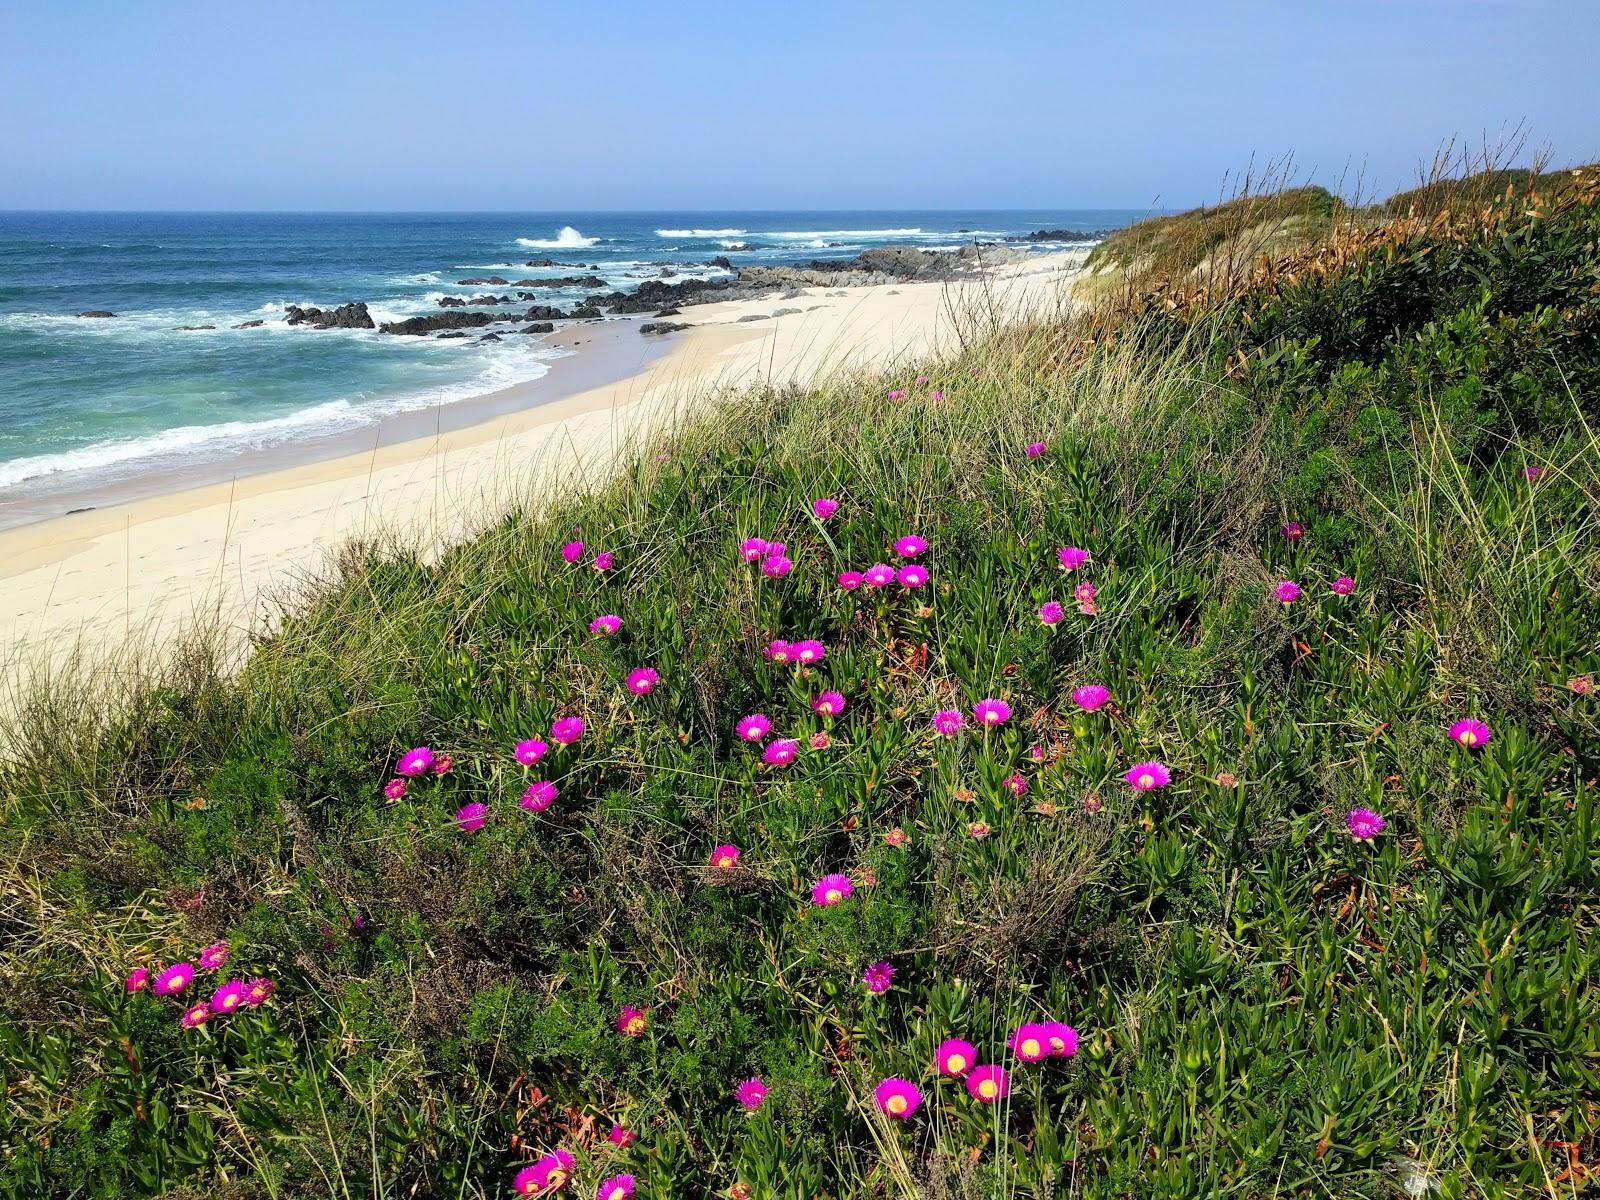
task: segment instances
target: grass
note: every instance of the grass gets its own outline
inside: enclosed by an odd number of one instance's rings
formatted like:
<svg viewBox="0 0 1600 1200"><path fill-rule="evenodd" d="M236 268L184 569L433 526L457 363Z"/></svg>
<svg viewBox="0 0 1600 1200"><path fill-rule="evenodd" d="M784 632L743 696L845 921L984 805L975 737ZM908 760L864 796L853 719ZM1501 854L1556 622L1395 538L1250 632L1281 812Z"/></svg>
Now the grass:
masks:
<svg viewBox="0 0 1600 1200"><path fill-rule="evenodd" d="M497 1196L549 1149L576 1155L575 1194L626 1171L642 1196L1576 1196L1591 1186L1600 1084L1596 706L1581 681L1600 667L1596 299L1600 199L1577 187L1546 204L1509 203L1470 221L1398 222L1201 301L1006 328L912 377L858 378L734 397L641 448L610 486L506 518L434 563L376 549L347 554L337 578L234 673L203 640L107 702L91 677L59 680L20 710L3 795L0 1192L20 1196ZM123 991L129 970L187 960L217 939L233 947L227 971L276 980L270 1002L183 1030L180 1001ZM934 1046L953 1035L1013 1072L1010 1096L987 1106L932 1070ZM925 587L840 590L836 574L883 561L910 531L927 538ZM1076 1027L1077 1054L1026 1066L1006 1049L1015 1026L1044 1018ZM991 696L1011 705L1004 725L940 738L931 715ZM755 711L802 747L792 766L767 767L734 726ZM875 1109L873 1088L890 1075L918 1082L925 1103L904 1123ZM511 747L581 714L584 736L524 768ZM752 535L784 542L794 571L769 579L737 552ZM385 797L401 754L419 744L453 760ZM827 656L807 669L768 658L772 638L821 640ZM810 885L830 871L852 877L848 901L816 908ZM1149 759L1170 767L1172 785L1140 793L1122 775ZM561 798L537 815L516 802L532 778L556 781ZM1350 839L1345 813L1375 808L1388 824L1371 843ZM1445 731L1465 716L1487 722L1492 740L1467 749ZM897 969L888 992L869 994L861 974L880 959ZM771 1088L754 1115L732 1098L750 1076ZM489 806L483 829L464 833L453 815L471 801ZM1081 712L1071 690L1098 681L1112 703ZM625 1004L646 1012L642 1038L614 1028ZM718 843L742 848L736 871L706 865ZM644 697L622 683L640 665L662 676ZM825 688L847 697L843 715L811 711ZM1056 564L1064 544L1093 554L1071 575ZM624 618L616 637L589 634L600 613ZM1098 612L1079 613L1071 591L1088 580ZM585 562L568 566L558 548L581 537ZM819 495L841 501L827 522L808 508ZM1036 612L1051 599L1067 610L1053 629ZM613 1148L613 1121L640 1135Z"/></svg>

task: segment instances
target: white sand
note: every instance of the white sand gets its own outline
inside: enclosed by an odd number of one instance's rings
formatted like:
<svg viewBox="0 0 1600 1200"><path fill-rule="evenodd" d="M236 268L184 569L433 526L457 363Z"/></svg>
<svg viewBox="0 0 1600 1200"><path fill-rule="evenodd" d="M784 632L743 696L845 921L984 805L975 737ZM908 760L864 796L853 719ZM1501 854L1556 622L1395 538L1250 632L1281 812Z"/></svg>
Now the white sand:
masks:
<svg viewBox="0 0 1600 1200"><path fill-rule="evenodd" d="M974 314L1011 318L1065 304L1066 283L1082 264L1081 251L1031 258L976 282L899 284L849 289L810 289L795 299L693 306L676 319L695 328L670 335L670 351L640 375L541 405L538 380L526 386L533 407L459 431L74 515L0 532L0 636L11 647L11 665L59 660L78 646L91 651L128 642L159 646L191 619L219 620L238 645L270 619L274 598L325 569L333 552L350 539L383 531L408 539L426 553L470 535L518 500L552 487L599 480L632 434L722 387L813 378L828 370L909 364L970 334ZM784 308L801 312L742 324L738 317ZM580 325L564 335L567 341L589 337Z"/></svg>

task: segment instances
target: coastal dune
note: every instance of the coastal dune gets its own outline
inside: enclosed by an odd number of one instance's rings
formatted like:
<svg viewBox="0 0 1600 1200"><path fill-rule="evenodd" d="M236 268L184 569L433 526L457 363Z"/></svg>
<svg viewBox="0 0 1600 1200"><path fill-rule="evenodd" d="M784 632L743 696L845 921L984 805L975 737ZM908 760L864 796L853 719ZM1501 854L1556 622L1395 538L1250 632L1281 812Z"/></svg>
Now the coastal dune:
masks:
<svg viewBox="0 0 1600 1200"><path fill-rule="evenodd" d="M602 479L620 450L700 399L728 389L813 380L830 372L894 369L952 349L974 326L1049 312L1069 303L1070 280L1082 269L1084 251L1037 256L960 281L891 283L865 287L804 289L779 300L734 300L696 306L671 319L689 326L666 335L640 335L633 320L570 326L547 340L582 356L614 355L608 382L574 391L563 382L583 375L567 362L557 362L548 376L482 399L498 415L463 428L447 428L442 409L435 434L384 443L380 432L364 450L63 516L0 532L1 628L14 664L58 664L81 652L95 657L114 647L158 648L187 625L214 626L233 649L266 631L306 585L327 573L340 547L356 539L380 539L430 555L474 533L516 503L528 503L558 486L587 487ZM632 371L629 359L643 362L656 336L665 338L665 350Z"/></svg>

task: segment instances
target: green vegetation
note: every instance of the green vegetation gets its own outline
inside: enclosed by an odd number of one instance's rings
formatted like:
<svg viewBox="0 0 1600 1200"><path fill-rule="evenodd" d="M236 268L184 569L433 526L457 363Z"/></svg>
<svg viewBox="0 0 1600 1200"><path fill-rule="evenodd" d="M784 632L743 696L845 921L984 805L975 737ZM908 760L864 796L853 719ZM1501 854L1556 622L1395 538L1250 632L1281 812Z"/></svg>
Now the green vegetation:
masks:
<svg viewBox="0 0 1600 1200"><path fill-rule="evenodd" d="M1003 331L925 373L742 396L641 450L611 487L507 519L436 563L356 551L320 599L227 677L201 644L112 710L68 681L34 697L3 773L0 1191L13 1196L506 1196L519 1169L557 1146L575 1154L574 1196L626 1171L642 1197L1574 1196L1592 1186L1600 1117L1600 716L1586 679L1599 669L1600 197L1579 186L1544 204L1348 237L1230 296ZM187 960L214 939L231 943L233 963L184 992L192 1002L233 972L276 981L268 1003L182 1029L182 1001L123 991L129 970ZM950 1036L1013 1072L1010 1097L988 1106L933 1070L935 1046ZM841 591L836 575L886 561L907 533L926 537L927 585ZM1077 1028L1077 1055L1027 1065L1006 1048L1017 1023L1053 1019ZM756 711L801 745L794 764L768 767L734 727ZM524 768L511 749L572 714L585 734ZM916 1082L926 1100L905 1122L874 1107L874 1087L891 1075ZM401 754L422 744L453 766L384 796ZM794 571L769 579L738 553L752 535L784 542ZM766 657L772 638L821 640L827 656L805 669ZM847 873L855 893L832 908L811 904L812 881ZM574 537L617 557L608 573L562 561ZM1171 785L1138 792L1122 776L1147 760L1170 767ZM562 792L542 813L518 808L524 786L543 776ZM986 696L1010 703L1003 726L974 730L970 708ZM1371 841L1353 840L1345 816L1364 807L1387 821ZM1467 717L1487 723L1488 742L1461 746L1446 731ZM483 829L465 833L452 817L469 802L489 806ZM771 1089L752 1115L733 1096L751 1076ZM1097 682L1112 703L1081 712L1071 691ZM970 713L959 737L934 733L934 712ZM861 979L881 959L897 971L881 995ZM706 865L721 842L742 848L736 870ZM623 684L641 666L661 673L648 696ZM627 1005L644 1011L640 1038L614 1025ZM1070 575L1057 564L1062 545L1093 554ZM840 716L811 710L828 688L847 699ZM623 617L615 637L588 632L604 613ZM639 1133L631 1147L607 1142L613 1121Z"/></svg>

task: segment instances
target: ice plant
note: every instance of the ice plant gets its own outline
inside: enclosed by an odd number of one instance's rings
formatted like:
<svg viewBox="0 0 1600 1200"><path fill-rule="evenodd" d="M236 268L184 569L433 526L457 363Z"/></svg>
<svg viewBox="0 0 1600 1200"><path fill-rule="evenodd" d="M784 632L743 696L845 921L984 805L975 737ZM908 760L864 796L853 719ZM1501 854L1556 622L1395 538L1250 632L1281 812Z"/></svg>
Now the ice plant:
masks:
<svg viewBox="0 0 1600 1200"><path fill-rule="evenodd" d="M771 661L781 664L789 663L793 657L790 643L782 639L774 639L764 651L765 656Z"/></svg>
<svg viewBox="0 0 1600 1200"><path fill-rule="evenodd" d="M980 700L974 707L973 714L977 723L986 727L997 726L1008 720L1011 715L1011 708L1006 702L991 698Z"/></svg>
<svg viewBox="0 0 1600 1200"><path fill-rule="evenodd" d="M902 389L890 389L887 394L887 399L894 401L903 400L906 396L906 392Z"/></svg>
<svg viewBox="0 0 1600 1200"><path fill-rule="evenodd" d="M1535 481L1541 478L1545 472L1544 468L1535 465L1523 468L1522 473L1524 478L1529 481Z"/></svg>
<svg viewBox="0 0 1600 1200"><path fill-rule="evenodd" d="M1353 578L1347 575L1341 575L1330 584L1330 591L1341 596L1349 596L1355 589L1355 582Z"/></svg>
<svg viewBox="0 0 1600 1200"><path fill-rule="evenodd" d="M834 691L827 691L814 696L810 704L813 711L826 716L836 715L844 711L846 704L845 699L842 694Z"/></svg>
<svg viewBox="0 0 1600 1200"><path fill-rule="evenodd" d="M1094 712L1101 708L1109 701L1110 695L1108 688L1099 684L1091 684L1074 689L1072 693L1073 702L1082 710L1086 712Z"/></svg>
<svg viewBox="0 0 1600 1200"><path fill-rule="evenodd" d="M814 884L811 890L812 901L818 907L829 907L836 906L853 894L854 886L848 875L836 873L826 874Z"/></svg>
<svg viewBox="0 0 1600 1200"><path fill-rule="evenodd" d="M264 977L254 977L245 984L244 995L244 1003L250 1007L258 1007L268 999L275 992L275 985L272 980Z"/></svg>
<svg viewBox="0 0 1600 1200"><path fill-rule="evenodd" d="M907 535L898 539L894 544L893 549L897 557L909 559L915 558L928 549L925 540L915 535Z"/></svg>
<svg viewBox="0 0 1600 1200"><path fill-rule="evenodd" d="M767 745L763 753L763 761L769 766L787 766L794 762L798 753L798 741L794 739L778 739Z"/></svg>
<svg viewBox="0 0 1600 1200"><path fill-rule="evenodd" d="M941 1042L935 1052L935 1063L938 1071L945 1076L960 1077L972 1069L976 1062L977 1053L975 1047L967 1041L956 1038L948 1038Z"/></svg>
<svg viewBox="0 0 1600 1200"><path fill-rule="evenodd" d="M756 537L746 539L740 543L739 550L742 557L746 562L753 563L759 561L768 554L768 544L766 540Z"/></svg>
<svg viewBox="0 0 1600 1200"><path fill-rule="evenodd" d="M182 1027L189 1028L198 1027L206 1023L212 1015L211 1011L206 1003L202 1002L189 1007L183 1014L181 1018Z"/></svg>
<svg viewBox="0 0 1600 1200"><path fill-rule="evenodd" d="M1019 773L1014 773L1002 781L1002 787L1016 796L1021 796L1026 794L1028 790L1027 780Z"/></svg>
<svg viewBox="0 0 1600 1200"><path fill-rule="evenodd" d="M235 979L222 984L215 990L210 1001L210 1007L216 1014L225 1014L231 1012L245 1004L246 998L246 985L243 980Z"/></svg>
<svg viewBox="0 0 1600 1200"><path fill-rule="evenodd" d="M902 847L909 844L910 838L906 831L902 828L897 826L886 832L883 838L888 845L896 847Z"/></svg>
<svg viewBox="0 0 1600 1200"><path fill-rule="evenodd" d="M1168 785L1171 780L1170 770L1158 760L1134 764L1124 775L1126 782L1137 791L1148 791Z"/></svg>
<svg viewBox="0 0 1600 1200"><path fill-rule="evenodd" d="M596 1200L627 1200L635 1194L636 1186L634 1175L625 1173L611 1176L599 1184L596 1193Z"/></svg>
<svg viewBox="0 0 1600 1200"><path fill-rule="evenodd" d="M589 627L591 633L608 636L618 633L622 625L622 620L618 614L606 614L597 617L592 620Z"/></svg>
<svg viewBox="0 0 1600 1200"><path fill-rule="evenodd" d="M736 733L740 739L751 742L761 742L771 730L771 721L766 715L757 713L745 716L736 725Z"/></svg>
<svg viewBox="0 0 1600 1200"><path fill-rule="evenodd" d="M965 718L959 710L953 709L937 711L933 717L932 722L934 729L943 736L953 736L958 733L964 724Z"/></svg>
<svg viewBox="0 0 1600 1200"><path fill-rule="evenodd" d="M607 1138L611 1144L619 1148L625 1148L637 1141L637 1133L617 1123L613 1123Z"/></svg>
<svg viewBox="0 0 1600 1200"><path fill-rule="evenodd" d="M984 1103L995 1103L1009 1094L1009 1074L1003 1067L992 1064L974 1066L966 1078L966 1088L974 1098Z"/></svg>
<svg viewBox="0 0 1600 1200"><path fill-rule="evenodd" d="M1036 458L1044 454L1046 450L1046 442L1034 442L1028 444L1025 448L1025 452L1030 459Z"/></svg>
<svg viewBox="0 0 1600 1200"><path fill-rule="evenodd" d="M1380 814L1370 808L1359 807L1346 814L1345 822L1351 838L1356 841L1370 841L1386 827L1386 821Z"/></svg>
<svg viewBox="0 0 1600 1200"><path fill-rule="evenodd" d="M838 501L830 497L823 497L813 500L811 508L818 520L827 520L836 512L839 506Z"/></svg>
<svg viewBox="0 0 1600 1200"><path fill-rule="evenodd" d="M465 832L475 832L481 829L486 822L488 810L486 805L480 802L473 802L462 806L457 810L454 819L459 828Z"/></svg>
<svg viewBox="0 0 1600 1200"><path fill-rule="evenodd" d="M807 639L793 645L792 650L795 660L803 665L809 665L822 660L826 654L826 648L822 642L814 639Z"/></svg>
<svg viewBox="0 0 1600 1200"><path fill-rule="evenodd" d="M729 870L736 868L741 854L740 848L736 845L729 843L717 845L712 851L709 860L710 866L720 869Z"/></svg>
<svg viewBox="0 0 1600 1200"><path fill-rule="evenodd" d="M884 960L875 962L867 966L863 974L863 980L869 992L876 994L880 994L888 990L895 974L895 967L889 962Z"/></svg>
<svg viewBox="0 0 1600 1200"><path fill-rule="evenodd" d="M399 800L407 794L408 786L406 779L396 777L388 781L383 788L383 795L390 800Z"/></svg>
<svg viewBox="0 0 1600 1200"><path fill-rule="evenodd" d="M841 589L847 591L852 591L860 587L864 581L863 573L852 571L846 571L839 574L838 583Z"/></svg>
<svg viewBox="0 0 1600 1200"><path fill-rule="evenodd" d="M1069 1024L1051 1021L1040 1024L1050 1047L1050 1056L1055 1057L1073 1057L1077 1051L1079 1038L1077 1030Z"/></svg>
<svg viewBox="0 0 1600 1200"><path fill-rule="evenodd" d="M659 681L659 674L654 668L642 667L630 671L626 679L626 685L629 691L637 695L646 695L652 692Z"/></svg>
<svg viewBox="0 0 1600 1200"><path fill-rule="evenodd" d="M231 952L228 942L218 942L209 945L202 949L198 957L200 969L210 972L218 970L227 962Z"/></svg>
<svg viewBox="0 0 1600 1200"><path fill-rule="evenodd" d="M518 802L522 809L532 812L542 812L549 808L559 796L559 789L552 781L540 780L532 783L526 788Z"/></svg>
<svg viewBox="0 0 1600 1200"><path fill-rule="evenodd" d="M1282 580L1275 586L1274 593L1277 600L1284 605L1289 605L1299 598L1301 594L1301 588L1297 583L1287 580Z"/></svg>
<svg viewBox="0 0 1600 1200"><path fill-rule="evenodd" d="M1474 719L1462 719L1451 725L1448 732L1451 739L1468 748L1476 748L1488 743L1493 736L1487 725Z"/></svg>
<svg viewBox="0 0 1600 1200"><path fill-rule="evenodd" d="M875 1099L880 1111L892 1118L902 1120L909 1118L922 1103L922 1095L916 1085L907 1080L896 1077L889 1077L882 1080L875 1089Z"/></svg>
<svg viewBox="0 0 1600 1200"><path fill-rule="evenodd" d="M1056 552L1059 564L1064 570L1073 571L1089 560L1090 555L1087 550L1074 546L1062 546Z"/></svg>
<svg viewBox="0 0 1600 1200"><path fill-rule="evenodd" d="M735 1093L738 1103L748 1112L752 1113L759 1109L768 1094L769 1089L759 1077L753 1077L740 1083Z"/></svg>
<svg viewBox="0 0 1600 1200"><path fill-rule="evenodd" d="M584 542L575 540L565 543L561 548L562 557L569 564L574 564L581 560L584 552Z"/></svg>
<svg viewBox="0 0 1600 1200"><path fill-rule="evenodd" d="M550 732L552 740L561 745L569 745L574 743L584 734L585 724L581 718L574 716L557 718L552 724Z"/></svg>
<svg viewBox="0 0 1600 1200"><path fill-rule="evenodd" d="M535 764L548 752L548 745L540 739L526 739L515 744L514 755L519 764L526 766Z"/></svg>
<svg viewBox="0 0 1600 1200"><path fill-rule="evenodd" d="M916 564L908 564L901 567L896 574L897 581L904 587L910 589L921 587L927 583L929 576L925 568Z"/></svg>
<svg viewBox="0 0 1600 1200"><path fill-rule="evenodd" d="M195 967L187 962L182 962L169 967L160 973L149 989L155 994L164 996L180 994L192 981L195 974Z"/></svg>
<svg viewBox="0 0 1600 1200"><path fill-rule="evenodd" d="M968 824L967 831L969 837L979 840L987 838L992 831L990 826L986 822L980 821L975 821Z"/></svg>
<svg viewBox="0 0 1600 1200"><path fill-rule="evenodd" d="M1075 586L1073 593L1074 598L1078 603L1080 612L1090 616L1098 611L1096 602L1097 588L1091 583L1086 582Z"/></svg>
<svg viewBox="0 0 1600 1200"><path fill-rule="evenodd" d="M647 1020L644 1011L635 1006L628 1005L623 1007L615 1023L617 1030L625 1036L637 1038L642 1037L646 1030Z"/></svg>
<svg viewBox="0 0 1600 1200"><path fill-rule="evenodd" d="M770 578L780 578L790 573L793 567L792 561L786 556L779 554L774 554L762 560L760 569L764 575Z"/></svg>
<svg viewBox="0 0 1600 1200"><path fill-rule="evenodd" d="M810 747L815 750L823 750L828 749L831 745L831 738L825 731L819 731L811 735L809 742Z"/></svg>
<svg viewBox="0 0 1600 1200"><path fill-rule="evenodd" d="M1285 539L1291 541L1298 541L1304 538L1305 530L1304 525L1297 521L1292 521L1284 525L1281 532Z"/></svg>
<svg viewBox="0 0 1600 1200"><path fill-rule="evenodd" d="M1589 675L1582 675L1569 678L1567 686L1576 695L1588 696L1594 694L1596 688L1594 678Z"/></svg>
<svg viewBox="0 0 1600 1200"><path fill-rule="evenodd" d="M593 562L594 569L600 572L605 572L611 570L614 565L614 555L609 552L600 552L595 555Z"/></svg>
<svg viewBox="0 0 1600 1200"><path fill-rule="evenodd" d="M1013 1054L1023 1063L1034 1063L1042 1060L1050 1055L1051 1051L1048 1032L1042 1024L1034 1023L1024 1023L1013 1032L1009 1040L1008 1045Z"/></svg>
<svg viewBox="0 0 1600 1200"><path fill-rule="evenodd" d="M453 766L453 759L448 753L436 756L432 769L432 775L441 776L448 774Z"/></svg>
<svg viewBox="0 0 1600 1200"><path fill-rule="evenodd" d="M525 1197L557 1192L564 1189L575 1166L574 1155L559 1149L540 1157L535 1163L519 1172L514 1178L513 1189L517 1194Z"/></svg>
<svg viewBox="0 0 1600 1200"><path fill-rule="evenodd" d="M125 991L129 993L139 992L149 987L150 975L148 968L140 967L130 972L125 981Z"/></svg>
<svg viewBox="0 0 1600 1200"><path fill-rule="evenodd" d="M1038 618L1045 626L1054 626L1062 620L1064 613L1063 606L1058 602L1052 600L1045 603L1038 609Z"/></svg>
<svg viewBox="0 0 1600 1200"><path fill-rule="evenodd" d="M425 774L433 765L434 757L430 747L420 746L410 750L400 757L395 769L400 776L414 777Z"/></svg>
<svg viewBox="0 0 1600 1200"><path fill-rule="evenodd" d="M864 579L868 586L875 587L882 587L887 586L895 580L895 570L886 564L878 563L869 568L865 573Z"/></svg>

